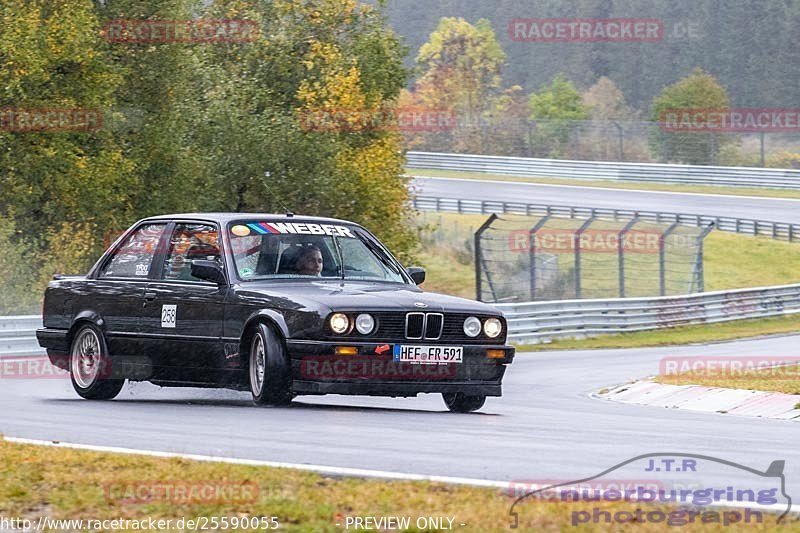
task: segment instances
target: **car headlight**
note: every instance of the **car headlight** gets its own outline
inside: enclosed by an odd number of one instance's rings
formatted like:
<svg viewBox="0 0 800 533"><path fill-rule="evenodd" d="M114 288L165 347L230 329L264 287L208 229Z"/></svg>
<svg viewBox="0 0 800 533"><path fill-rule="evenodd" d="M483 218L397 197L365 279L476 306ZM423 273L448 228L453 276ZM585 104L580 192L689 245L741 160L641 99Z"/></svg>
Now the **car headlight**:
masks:
<svg viewBox="0 0 800 533"><path fill-rule="evenodd" d="M357 316L355 323L356 328L360 334L366 335L372 332L375 325L375 321L373 317L369 314L361 314Z"/></svg>
<svg viewBox="0 0 800 533"><path fill-rule="evenodd" d="M481 323L479 319L471 316L466 319L464 323L463 329L465 334L470 337L476 337L480 334L481 330Z"/></svg>
<svg viewBox="0 0 800 533"><path fill-rule="evenodd" d="M495 318L490 318L485 321L483 328L484 332L487 337L494 338L498 337L502 331L503 328L502 323L499 319Z"/></svg>
<svg viewBox="0 0 800 533"><path fill-rule="evenodd" d="M350 325L350 321L346 314L340 313L334 313L330 318L329 322L331 329L334 333L340 334L344 333L348 330Z"/></svg>

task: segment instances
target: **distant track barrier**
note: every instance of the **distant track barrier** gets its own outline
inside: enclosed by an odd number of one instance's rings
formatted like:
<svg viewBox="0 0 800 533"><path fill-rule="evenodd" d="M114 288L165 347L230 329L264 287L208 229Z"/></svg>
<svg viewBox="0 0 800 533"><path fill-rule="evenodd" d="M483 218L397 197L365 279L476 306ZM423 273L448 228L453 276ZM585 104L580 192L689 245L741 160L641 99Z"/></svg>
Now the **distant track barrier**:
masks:
<svg viewBox="0 0 800 533"><path fill-rule="evenodd" d="M505 312L509 324L510 340L515 343L538 343L557 338L579 338L597 335L641 331L695 324L710 324L743 319L764 318L788 315L800 312L800 284L771 287L742 289L666 297L552 301L503 304L495 305Z"/></svg>
<svg viewBox="0 0 800 533"><path fill-rule="evenodd" d="M5 357L16 357L41 355L45 353L43 349L39 347L34 331L42 326L42 317L37 315L26 315L24 316L16 316L0 317L0 358Z"/></svg>
<svg viewBox="0 0 800 533"><path fill-rule="evenodd" d="M637 217L642 221L658 223L676 223L696 227L706 227L713 224L718 230L743 234L764 236L792 242L800 239L800 224L728 217L721 217L695 214L619 209L550 205L482 200L469 200L437 197L419 196L413 199L413 205L417 210L428 211L453 212L467 214L500 214L504 213L531 216L548 216L558 218L591 218L611 220L630 220Z"/></svg>
<svg viewBox="0 0 800 533"><path fill-rule="evenodd" d="M787 189L800 189L800 170L747 167L731 167L665 164L652 164L594 161L578 161L428 152L412 152L407 153L407 168L427 169L502 174L516 176L557 178L581 180L609 180L621 182L634 182L664 184L678 184Z"/></svg>

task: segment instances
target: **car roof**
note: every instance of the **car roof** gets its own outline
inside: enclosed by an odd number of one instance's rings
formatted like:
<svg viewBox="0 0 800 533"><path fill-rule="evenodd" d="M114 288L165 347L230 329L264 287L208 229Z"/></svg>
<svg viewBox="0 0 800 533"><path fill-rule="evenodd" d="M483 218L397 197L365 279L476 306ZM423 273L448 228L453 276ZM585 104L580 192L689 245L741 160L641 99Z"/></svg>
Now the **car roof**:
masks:
<svg viewBox="0 0 800 533"><path fill-rule="evenodd" d="M321 223L332 223L357 224L349 221L332 218L308 216L295 214L276 214L254 213L216 212L214 213L190 213L170 214L154 216L144 219L145 221L154 220L169 220L176 219L206 221L214 221L223 225L234 220L251 219L285 221L289 222L298 221L309 221Z"/></svg>

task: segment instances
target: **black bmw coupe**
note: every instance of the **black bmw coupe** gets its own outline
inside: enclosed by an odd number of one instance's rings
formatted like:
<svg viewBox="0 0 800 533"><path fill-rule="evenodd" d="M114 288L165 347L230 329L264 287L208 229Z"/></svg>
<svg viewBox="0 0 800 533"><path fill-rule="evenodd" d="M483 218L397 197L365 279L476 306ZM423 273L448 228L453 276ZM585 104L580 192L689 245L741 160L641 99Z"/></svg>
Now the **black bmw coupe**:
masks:
<svg viewBox="0 0 800 533"><path fill-rule="evenodd" d="M138 222L117 239L85 276L56 276L45 293L44 326L36 335L54 365L69 371L77 394L88 399L110 399L119 394L126 380L151 382L163 386L208 387L249 390L257 404L287 404L297 395L342 394L398 397L441 392L448 409L461 413L482 408L487 396L500 396L503 375L515 352L506 344L507 324L501 312L492 306L464 299L425 292L417 287L426 279L423 268L404 268L370 232L356 224L342 220L286 215L227 213L156 216Z"/></svg>

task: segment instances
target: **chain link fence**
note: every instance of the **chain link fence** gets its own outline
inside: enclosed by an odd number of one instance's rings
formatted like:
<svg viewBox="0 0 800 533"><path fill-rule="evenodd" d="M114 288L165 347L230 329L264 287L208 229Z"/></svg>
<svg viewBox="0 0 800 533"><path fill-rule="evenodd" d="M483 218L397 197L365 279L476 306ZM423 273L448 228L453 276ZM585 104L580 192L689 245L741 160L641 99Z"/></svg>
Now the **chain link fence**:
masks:
<svg viewBox="0 0 800 533"><path fill-rule="evenodd" d="M506 117L469 119L455 117L452 127L444 131L431 132L405 131L404 135L407 149L415 151L458 153L573 160L654 163L680 163L704 165L753 166L781 168L800 168L800 132L787 131L733 132L705 131L673 131L661 122L630 120L539 120L514 119Z"/></svg>
<svg viewBox="0 0 800 533"><path fill-rule="evenodd" d="M595 218L573 219L548 216L532 217L507 214L494 214L475 232L476 268L476 291L479 300L494 303L503 302L663 296L703 292L703 241L714 226L692 227L676 223L658 224L635 217L629 220L617 221Z"/></svg>

